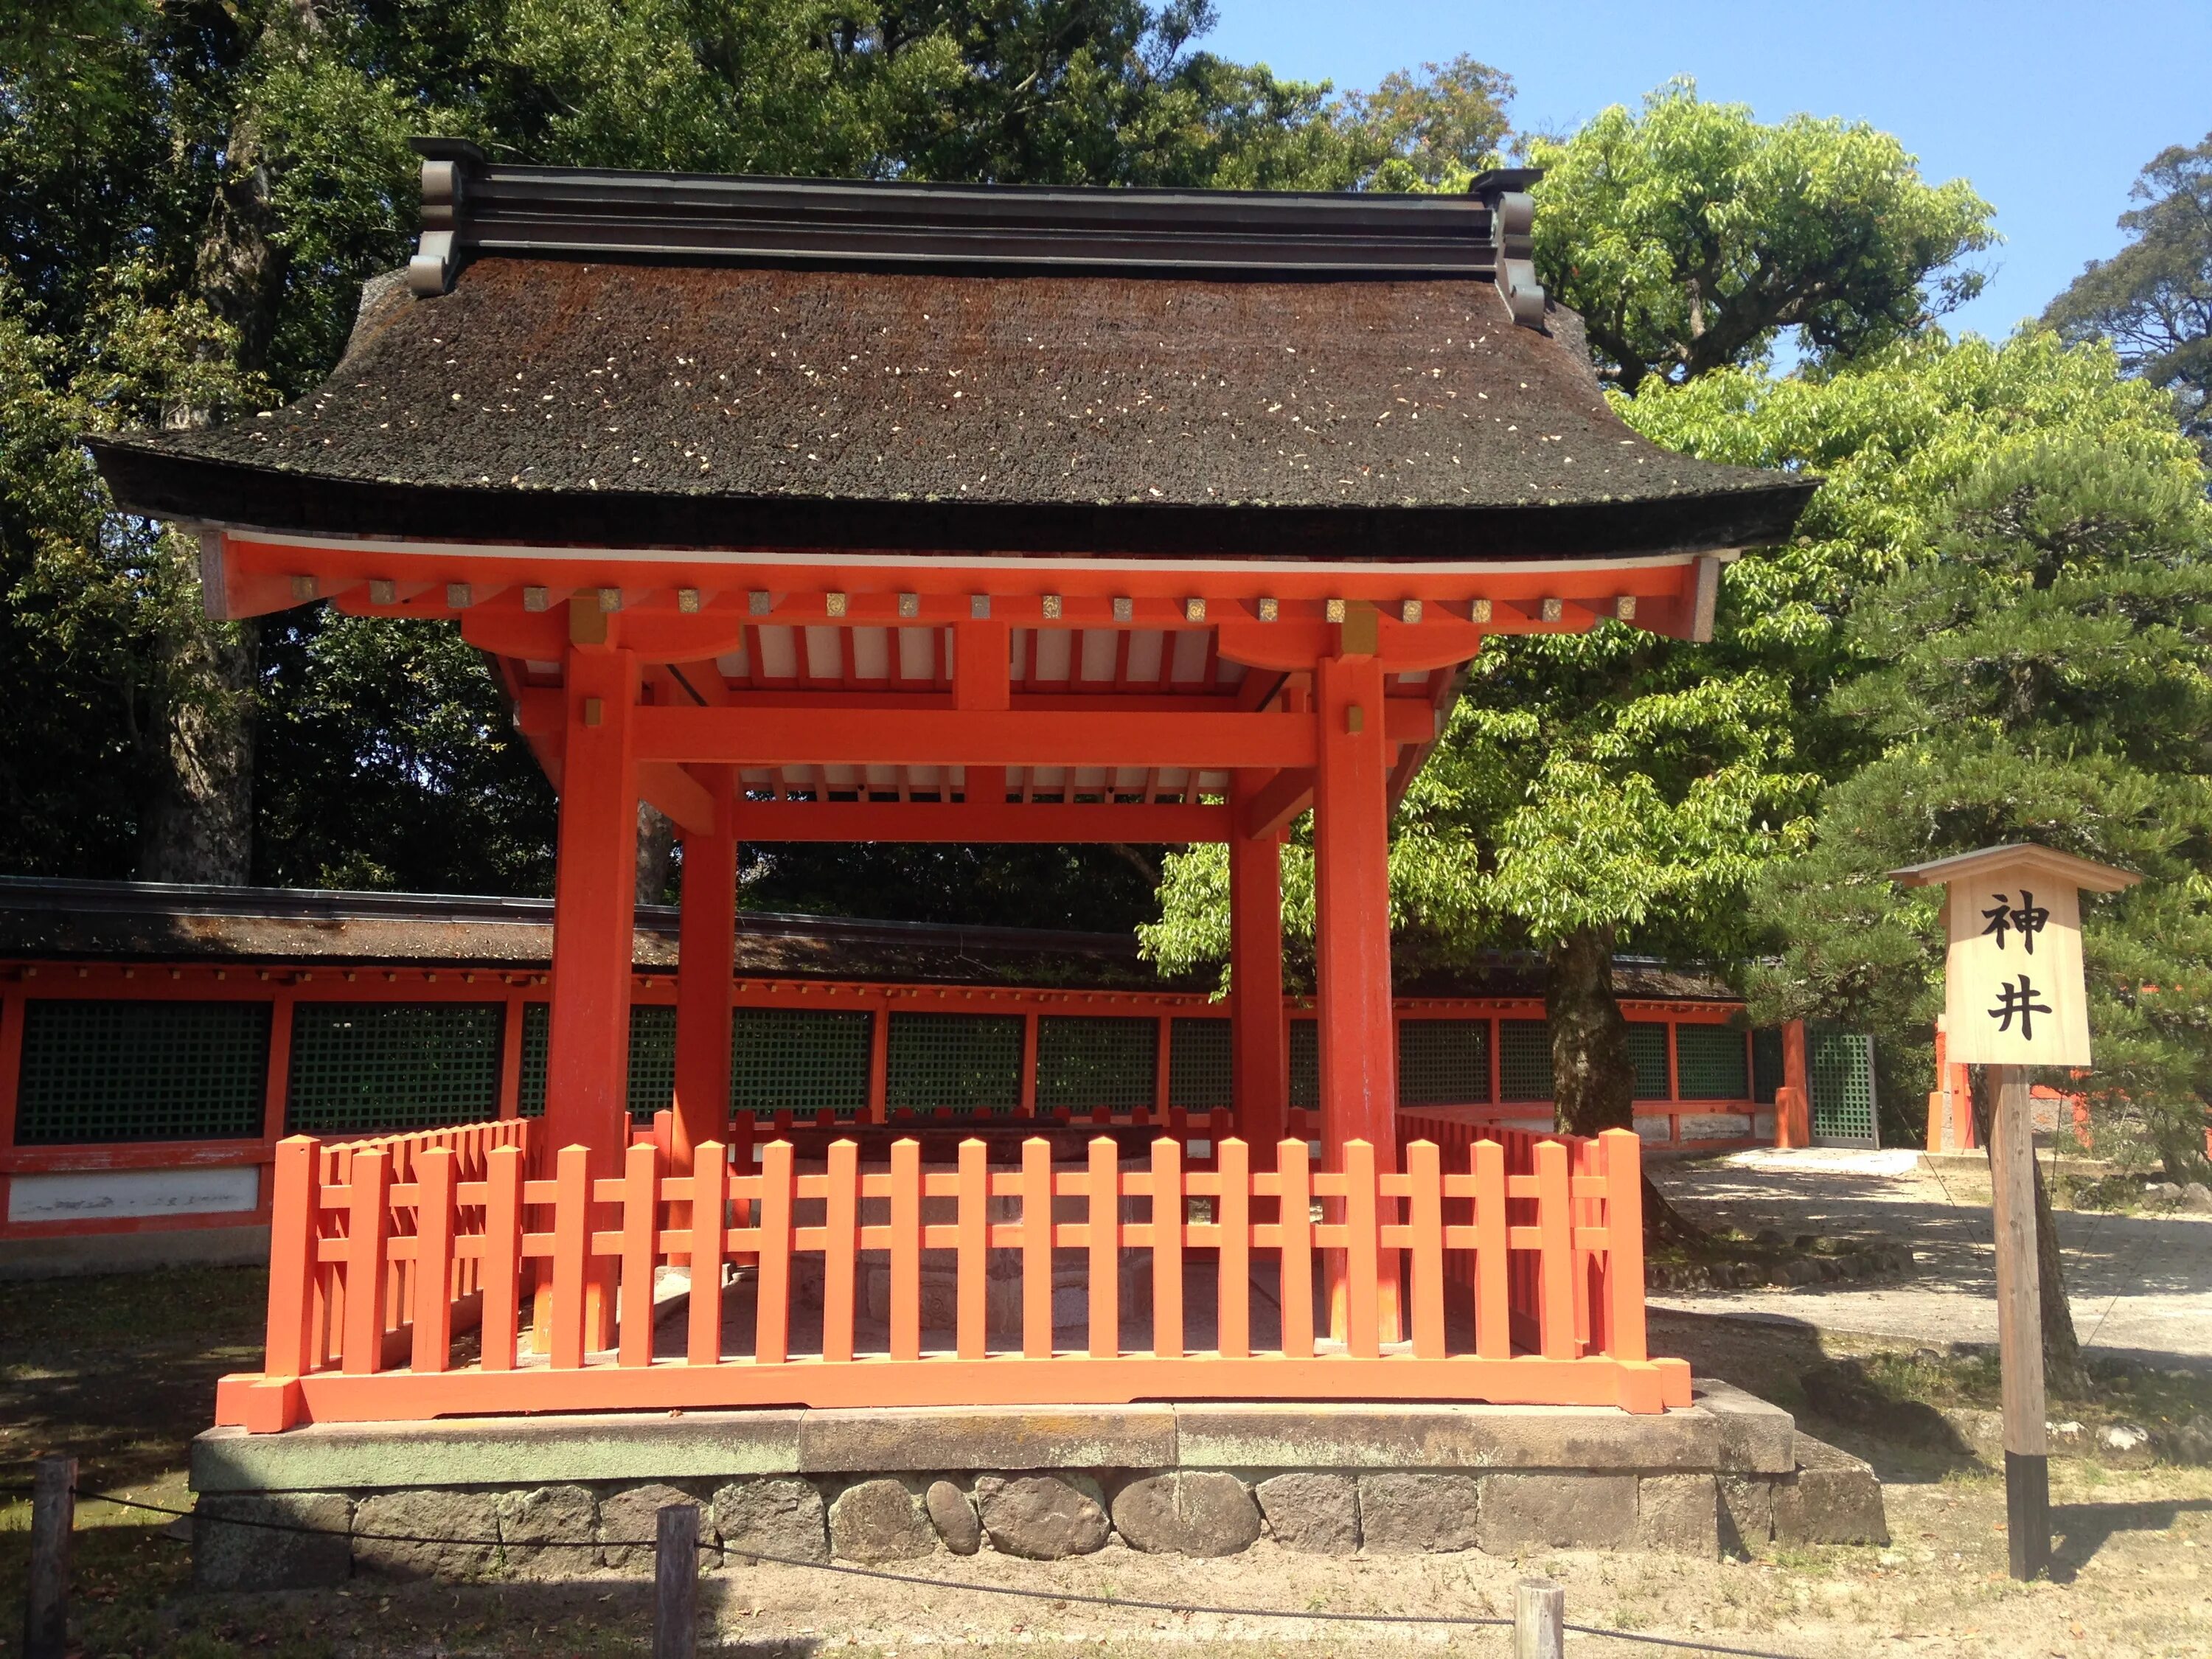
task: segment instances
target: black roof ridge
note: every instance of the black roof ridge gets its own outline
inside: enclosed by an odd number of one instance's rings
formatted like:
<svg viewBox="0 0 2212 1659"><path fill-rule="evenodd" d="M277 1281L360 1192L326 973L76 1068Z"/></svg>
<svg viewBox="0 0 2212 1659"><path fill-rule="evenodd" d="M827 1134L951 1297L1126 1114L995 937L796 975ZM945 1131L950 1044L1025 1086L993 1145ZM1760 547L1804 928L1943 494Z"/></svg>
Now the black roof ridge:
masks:
<svg viewBox="0 0 2212 1659"><path fill-rule="evenodd" d="M1542 177L1541 168L1498 168L1476 174L1465 192L1292 189L949 180L787 173L723 173L684 169L584 166L504 160L491 155L470 140L419 135L408 140L411 151L424 160L447 160L467 165L473 173L717 183L954 196L1094 198L1297 201L1337 203L1465 203L1503 190L1524 190Z"/></svg>
<svg viewBox="0 0 2212 1659"><path fill-rule="evenodd" d="M1534 169L1496 169L1478 175L1463 194L960 183L562 167L493 160L468 141L416 138L422 163L422 240L410 268L410 285L421 296L447 292L468 259L479 254L841 264L894 269L1176 276L1304 276L1340 280L1454 277L1493 283L1509 259L1508 282L1534 300L1516 307L1522 322L1539 327L1542 296L1525 267Z"/></svg>

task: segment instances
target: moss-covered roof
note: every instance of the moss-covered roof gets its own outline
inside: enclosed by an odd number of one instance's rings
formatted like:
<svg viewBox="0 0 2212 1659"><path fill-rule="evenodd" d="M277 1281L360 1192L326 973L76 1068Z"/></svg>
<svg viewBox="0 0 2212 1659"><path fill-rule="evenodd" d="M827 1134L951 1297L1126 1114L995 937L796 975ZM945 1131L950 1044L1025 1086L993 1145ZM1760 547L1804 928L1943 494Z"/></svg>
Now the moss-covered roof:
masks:
<svg viewBox="0 0 2212 1659"><path fill-rule="evenodd" d="M1813 481L1681 457L1639 437L1610 410L1569 312L1500 295L1483 204L1435 198L1360 204L1370 217L1416 221L1429 241L1465 247L1463 266L1394 264L1395 242L1367 232L1373 268L1223 268L1221 219L1267 198L1189 193L1150 204L1159 258L1132 269L974 260L958 214L1000 210L990 191L917 198L908 217L939 240L893 259L827 258L818 240L731 257L702 240L640 253L701 190L750 201L750 183L534 171L568 190L568 240L524 230L485 240L444 291L419 298L397 274L369 285L349 354L325 383L282 410L209 428L104 440L94 447L121 501L139 510L286 531L695 546L751 544L1361 559L1610 556L1741 547L1785 535ZM1025 248L1093 247L1100 234L1084 221L1133 192L1058 192L1019 198ZM1279 198L1268 246L1295 249L1305 218L1322 238L1346 207L1328 198ZM799 213L854 187L783 184L777 212Z"/></svg>

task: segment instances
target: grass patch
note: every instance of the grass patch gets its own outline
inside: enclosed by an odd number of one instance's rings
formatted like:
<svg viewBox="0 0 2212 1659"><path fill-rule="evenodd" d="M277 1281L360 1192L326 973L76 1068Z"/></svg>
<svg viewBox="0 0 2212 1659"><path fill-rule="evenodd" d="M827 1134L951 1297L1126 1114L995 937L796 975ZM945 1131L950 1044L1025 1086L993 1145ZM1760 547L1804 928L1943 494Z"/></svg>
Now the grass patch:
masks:
<svg viewBox="0 0 2212 1659"><path fill-rule="evenodd" d="M2093 1355L2083 1362L2090 1382L2087 1393L2065 1401L2069 1413L2087 1422L2134 1422L2145 1427L2182 1424L2212 1413L2212 1376L2190 1367L2159 1368ZM1890 1351L1865 1355L1861 1361L1868 1378L1888 1395L1934 1407L1996 1410L2002 1407L2000 1367L1994 1353L1945 1354L1921 1348L1909 1352Z"/></svg>

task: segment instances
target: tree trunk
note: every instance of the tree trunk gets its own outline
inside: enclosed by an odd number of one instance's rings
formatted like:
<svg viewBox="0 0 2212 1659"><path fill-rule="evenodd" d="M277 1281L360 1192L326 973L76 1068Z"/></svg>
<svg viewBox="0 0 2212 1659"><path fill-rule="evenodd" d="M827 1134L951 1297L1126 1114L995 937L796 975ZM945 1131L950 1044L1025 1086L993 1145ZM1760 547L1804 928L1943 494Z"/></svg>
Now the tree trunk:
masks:
<svg viewBox="0 0 2212 1659"><path fill-rule="evenodd" d="M2031 1158L2035 1217L2040 1316L2046 1382L2056 1393L2079 1395L2087 1386L2081 1367L2079 1345L2064 1285L2063 1261L2052 1210L2039 1164ZM1978 1139L1988 1157L1993 1148L1993 1091L1984 1066L1970 1067L1970 1100Z"/></svg>
<svg viewBox="0 0 2212 1659"><path fill-rule="evenodd" d="M675 824L649 804L641 801L638 809L638 828L635 877L635 896L637 903L659 905L668 902L677 835Z"/></svg>
<svg viewBox="0 0 2212 1659"><path fill-rule="evenodd" d="M1547 951L1547 1012L1551 1036L1556 1123L1562 1133L1590 1137L1607 1128L1633 1128L1634 1069L1628 1045L1628 1030L1612 984L1613 928L1581 929L1557 942ZM1680 1212L1645 1174L1642 1182L1646 1237L1657 1242L1694 1243L1705 1239L1705 1232Z"/></svg>
<svg viewBox="0 0 2212 1659"><path fill-rule="evenodd" d="M259 629L253 621L216 624L195 611L160 632L155 643L155 714L146 735L155 782L140 830L139 878L144 880L242 885L251 879L253 817L254 713Z"/></svg>
<svg viewBox="0 0 2212 1659"><path fill-rule="evenodd" d="M1577 929L1548 949L1547 1006L1552 1048L1556 1121L1562 1133L1592 1137L1606 1128L1632 1128L1633 1066L1630 1054L1627 1025L1613 991L1612 978L1613 928Z"/></svg>
<svg viewBox="0 0 2212 1659"><path fill-rule="evenodd" d="M140 829L139 875L144 879L237 884L251 879L258 623L212 622L199 605L187 601L171 605L155 641L154 720L147 742L154 781ZM236 330L238 367L257 372L266 365L285 276L286 254L276 239L268 161L258 114L249 104L233 111L222 167L195 252L194 286L215 314ZM213 411L195 403L178 400L161 413L165 428L188 429L208 425ZM264 26L314 31L320 27L312 0L295 0ZM168 555L182 566L191 555L174 550Z"/></svg>

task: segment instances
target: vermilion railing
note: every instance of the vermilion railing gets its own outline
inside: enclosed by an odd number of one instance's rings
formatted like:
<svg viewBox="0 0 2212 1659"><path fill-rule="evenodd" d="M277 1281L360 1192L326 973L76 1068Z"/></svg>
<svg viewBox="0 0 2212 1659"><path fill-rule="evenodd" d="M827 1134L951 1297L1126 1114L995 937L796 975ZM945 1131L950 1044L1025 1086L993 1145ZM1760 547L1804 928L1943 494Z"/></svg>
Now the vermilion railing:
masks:
<svg viewBox="0 0 2212 1659"><path fill-rule="evenodd" d="M1091 1141L1085 1163L1054 1165L1046 1139L1024 1141L1018 1166L992 1166L981 1139L963 1141L955 1164L924 1169L916 1141L895 1143L887 1169L862 1170L853 1142L833 1143L820 1170L799 1170L790 1142L764 1146L757 1171L736 1171L709 1142L690 1176L667 1174L664 1150L647 1140L629 1147L621 1176L593 1181L584 1148L563 1148L550 1176L532 1176L522 1142L477 1146L325 1148L302 1137L278 1147L268 1352L264 1373L223 1379L217 1421L269 1431L306 1421L410 1419L458 1413L794 1405L1113 1403L1144 1398L1459 1399L1510 1403L1610 1404L1647 1413L1689 1402L1687 1367L1644 1352L1639 1143L1626 1130L1583 1142L1445 1126L1404 1146L1402 1173L1380 1174L1366 1142L1351 1142L1340 1172L1316 1170L1304 1139L1281 1142L1276 1170L1255 1170L1243 1141L1218 1141L1212 1169L1194 1167L1171 1138L1125 1163L1113 1139ZM655 1275L676 1265L717 1286L739 1260L749 1275L656 1330ZM1330 1341L1316 1293L1333 1260L1345 1266L1346 1340ZM472 1298L483 1339L478 1358L456 1357L454 1309ZM1400 1285L1406 1340L1382 1340L1377 1285ZM525 1323L526 1275L536 1274L539 1330Z"/></svg>
<svg viewBox="0 0 2212 1659"><path fill-rule="evenodd" d="M418 1293L422 1264L435 1261L442 1246L434 1231L449 1208L456 1241L483 1225L482 1210L440 1205L436 1183L482 1182L495 1150L510 1149L526 1160L537 1125L532 1120L503 1120L397 1133L356 1141L322 1144L304 1137L279 1144L279 1171L288 1159L313 1172L315 1189L349 1194L343 1209L322 1200L287 1212L272 1204L272 1219L309 1228L312 1247L271 1248L270 1349L280 1314L306 1305L302 1340L307 1364L331 1365L348 1344L356 1354L374 1342L384 1367L414 1362L477 1324L481 1311L481 1245L453 1245L443 1298ZM416 1202L402 1204L387 1195L392 1190L416 1194ZM349 1299L349 1286L372 1287ZM434 1233L427 1242L420 1236L426 1223Z"/></svg>

